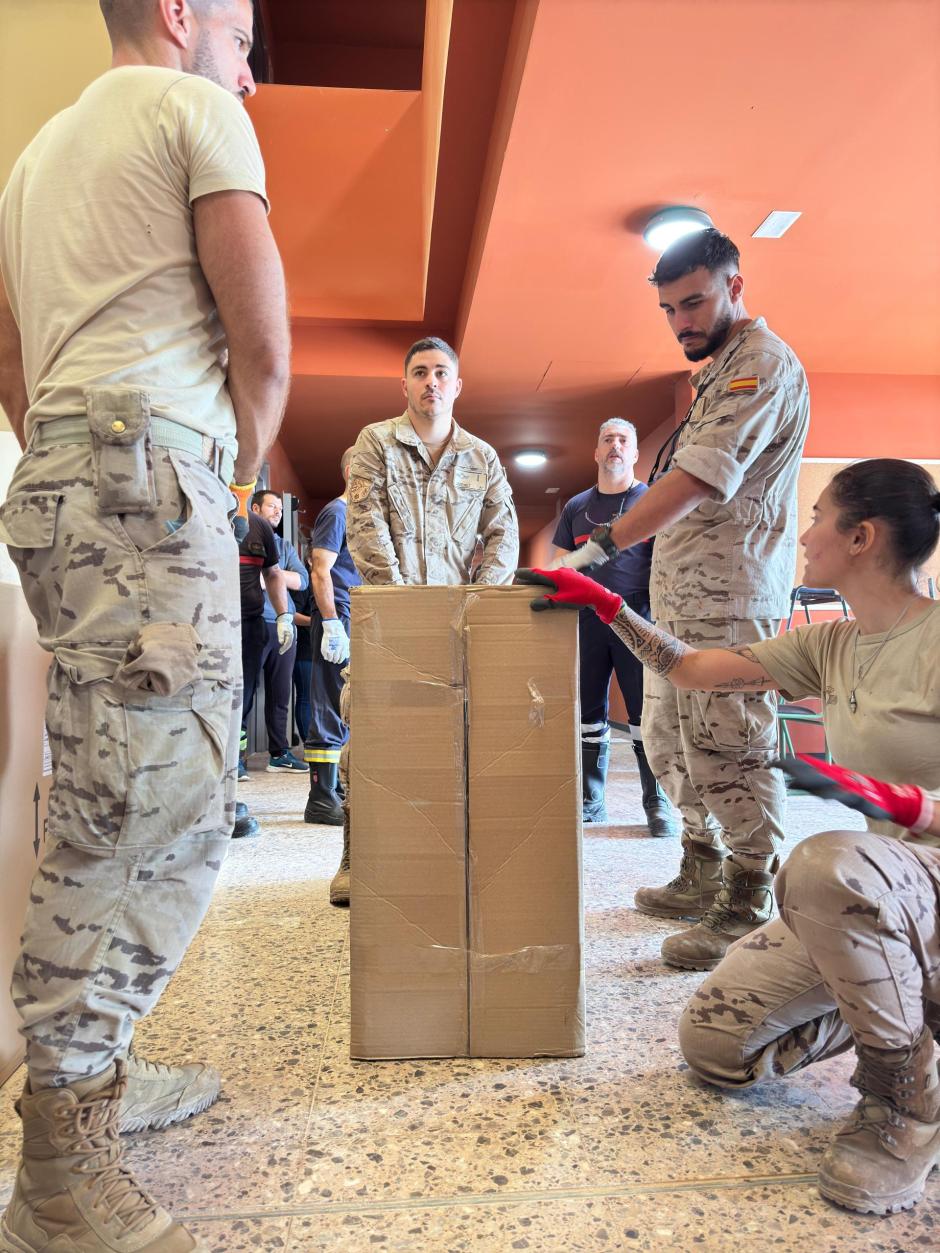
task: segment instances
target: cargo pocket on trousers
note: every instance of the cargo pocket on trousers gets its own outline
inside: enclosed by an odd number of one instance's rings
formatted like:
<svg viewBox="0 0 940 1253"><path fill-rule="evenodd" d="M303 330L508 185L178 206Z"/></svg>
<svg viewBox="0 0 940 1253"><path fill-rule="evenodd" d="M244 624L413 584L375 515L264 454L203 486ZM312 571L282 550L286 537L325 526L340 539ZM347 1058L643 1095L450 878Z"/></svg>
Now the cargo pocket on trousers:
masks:
<svg viewBox="0 0 940 1253"><path fill-rule="evenodd" d="M0 543L7 544L10 557L19 572L24 593L42 636L55 634L55 619L58 613L59 594L44 578L55 539L56 521L62 497L62 492L13 492L0 507Z"/></svg>
<svg viewBox="0 0 940 1253"><path fill-rule="evenodd" d="M202 680L169 697L144 692L133 693L111 681L74 682L59 668L52 684L48 724L57 766L49 810L51 837L104 852L168 846L188 834L225 829L225 779L227 743L231 725L233 692L231 684Z"/></svg>
<svg viewBox="0 0 940 1253"><path fill-rule="evenodd" d="M691 718L690 736L694 746L704 751L744 755L751 753L763 754L776 749L777 743L776 721L771 696L761 693L712 693L692 691L687 693Z"/></svg>

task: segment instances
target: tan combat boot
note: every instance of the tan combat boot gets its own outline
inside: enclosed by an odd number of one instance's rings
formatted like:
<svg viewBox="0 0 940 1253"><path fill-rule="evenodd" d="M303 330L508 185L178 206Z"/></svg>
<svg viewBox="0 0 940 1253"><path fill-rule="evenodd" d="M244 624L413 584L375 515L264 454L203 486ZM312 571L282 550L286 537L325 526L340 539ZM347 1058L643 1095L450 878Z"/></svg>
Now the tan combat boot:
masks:
<svg viewBox="0 0 940 1253"><path fill-rule="evenodd" d="M925 1027L911 1049L879 1050L856 1043L857 1067L851 1081L863 1096L823 1156L819 1171L819 1192L826 1198L853 1211L883 1215L911 1208L922 1196L928 1174L940 1163L940 1089L931 1031Z"/></svg>
<svg viewBox="0 0 940 1253"><path fill-rule="evenodd" d="M721 866L722 884L719 892L699 923L690 929L668 937L663 943L661 951L664 963L684 969L714 970L732 942L766 923L773 914L773 881L780 862L776 857L769 859L765 871L749 870L737 863L732 856L727 856Z"/></svg>
<svg viewBox="0 0 940 1253"><path fill-rule="evenodd" d="M682 856L678 876L662 888L639 888L635 895L635 907L639 912L656 917L697 919L703 917L714 901L722 885L721 868L726 855L724 849L693 841L686 835L682 835Z"/></svg>
<svg viewBox="0 0 940 1253"><path fill-rule="evenodd" d="M204 1064L194 1063L176 1067L142 1059L132 1053L127 1056L126 1089L121 1103L120 1133L129 1133L163 1129L203 1111L215 1102L221 1089L221 1077L215 1069Z"/></svg>
<svg viewBox="0 0 940 1253"><path fill-rule="evenodd" d="M329 900L332 905L341 906L348 906L350 902L350 827L348 806L344 806L343 837L343 850L340 865L330 884Z"/></svg>
<svg viewBox="0 0 940 1253"><path fill-rule="evenodd" d="M67 1253L192 1253L202 1247L143 1189L124 1162L118 1127L125 1082L125 1063L117 1061L115 1069L72 1085L24 1093L19 1103L25 1141L12 1198L0 1221L0 1249L14 1253L41 1253L45 1250Z"/></svg>

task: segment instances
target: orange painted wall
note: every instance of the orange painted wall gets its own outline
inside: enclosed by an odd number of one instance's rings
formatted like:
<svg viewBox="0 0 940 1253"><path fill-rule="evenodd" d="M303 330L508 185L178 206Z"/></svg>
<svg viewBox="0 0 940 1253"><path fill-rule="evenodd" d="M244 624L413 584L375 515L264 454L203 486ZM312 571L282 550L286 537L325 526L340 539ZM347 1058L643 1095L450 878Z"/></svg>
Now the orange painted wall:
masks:
<svg viewBox="0 0 940 1253"><path fill-rule="evenodd" d="M270 468L270 487L277 492L289 492L298 497L303 504L308 493L294 471L291 462L280 441L276 441L269 451L266 459Z"/></svg>
<svg viewBox="0 0 940 1253"><path fill-rule="evenodd" d="M425 249L423 110L420 92L303 87L264 84L248 105L266 164L272 228L285 264L292 316L325 319L413 321L423 312Z"/></svg>
<svg viewBox="0 0 940 1253"><path fill-rule="evenodd" d="M811 402L811 423L804 455L812 457L901 457L940 458L940 377L923 375L872 375L815 373L809 375Z"/></svg>

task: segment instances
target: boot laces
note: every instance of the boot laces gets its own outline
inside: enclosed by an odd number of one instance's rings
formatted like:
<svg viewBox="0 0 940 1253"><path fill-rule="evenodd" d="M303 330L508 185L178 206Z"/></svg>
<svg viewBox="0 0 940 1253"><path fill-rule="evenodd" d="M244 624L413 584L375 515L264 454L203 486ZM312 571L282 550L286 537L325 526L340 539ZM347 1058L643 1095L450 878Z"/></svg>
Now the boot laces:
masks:
<svg viewBox="0 0 940 1253"><path fill-rule="evenodd" d="M665 891L678 893L692 886L694 881L695 859L692 849L688 845L683 844L679 870L675 878L666 885Z"/></svg>
<svg viewBox="0 0 940 1253"><path fill-rule="evenodd" d="M858 1048L857 1053L857 1065L850 1082L864 1097L870 1097L881 1109L885 1105L901 1114L911 1114L916 1116L915 1109L924 1086L923 1076L918 1074L914 1048L910 1049L908 1056L896 1065L887 1065L874 1055L874 1050ZM863 1100L859 1107L870 1103Z"/></svg>
<svg viewBox="0 0 940 1253"><path fill-rule="evenodd" d="M755 888L745 877L733 879L730 884L724 885L711 907L703 918L700 924L715 932L725 932L730 924L739 923L750 914L754 913L754 902Z"/></svg>
<svg viewBox="0 0 940 1253"><path fill-rule="evenodd" d="M863 1131L871 1132L879 1140L886 1145L897 1146L897 1138L893 1132L903 1130L905 1121L901 1114L887 1102L863 1091L862 1096L839 1135L853 1135Z"/></svg>
<svg viewBox="0 0 940 1253"><path fill-rule="evenodd" d="M173 1077L170 1068L163 1063L151 1061L132 1053L128 1058L128 1062L133 1064L138 1074L142 1074L158 1079L165 1080Z"/></svg>
<svg viewBox="0 0 940 1253"><path fill-rule="evenodd" d="M107 1217L119 1220L131 1235L140 1232L158 1215L159 1206L137 1182L122 1160L122 1149L119 1139L120 1102L109 1091L101 1096L88 1097L79 1104L66 1106L55 1111L61 1136L67 1140L69 1155L78 1159L74 1171L91 1177L91 1185Z"/></svg>

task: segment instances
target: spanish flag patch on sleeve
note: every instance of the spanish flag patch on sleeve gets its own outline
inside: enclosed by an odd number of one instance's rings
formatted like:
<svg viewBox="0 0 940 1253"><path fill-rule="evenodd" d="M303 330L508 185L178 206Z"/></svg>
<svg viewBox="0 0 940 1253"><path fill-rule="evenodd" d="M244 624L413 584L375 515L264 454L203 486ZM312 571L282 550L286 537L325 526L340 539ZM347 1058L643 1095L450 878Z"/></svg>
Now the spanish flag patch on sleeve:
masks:
<svg viewBox="0 0 940 1253"><path fill-rule="evenodd" d="M731 393L752 393L758 390L760 382L759 376L750 376L733 379L728 385L727 390Z"/></svg>

